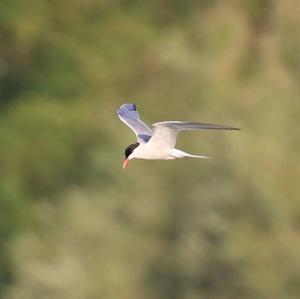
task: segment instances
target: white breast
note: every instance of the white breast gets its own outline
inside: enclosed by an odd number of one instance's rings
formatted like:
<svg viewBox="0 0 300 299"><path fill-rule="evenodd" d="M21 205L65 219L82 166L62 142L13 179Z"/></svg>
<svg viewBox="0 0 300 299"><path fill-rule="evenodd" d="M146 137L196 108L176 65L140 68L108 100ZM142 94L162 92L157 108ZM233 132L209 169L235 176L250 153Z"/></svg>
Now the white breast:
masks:
<svg viewBox="0 0 300 299"><path fill-rule="evenodd" d="M140 144L134 151L130 157L131 159L135 158L140 159L159 160L165 160L174 159L176 158L171 155L172 149L168 148L159 148L153 147L148 144Z"/></svg>

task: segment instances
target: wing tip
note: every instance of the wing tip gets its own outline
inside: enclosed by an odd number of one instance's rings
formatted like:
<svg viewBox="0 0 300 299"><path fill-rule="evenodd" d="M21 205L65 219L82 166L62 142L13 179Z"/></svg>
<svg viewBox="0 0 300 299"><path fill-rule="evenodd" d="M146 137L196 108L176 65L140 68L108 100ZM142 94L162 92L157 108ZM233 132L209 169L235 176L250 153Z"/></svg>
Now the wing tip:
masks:
<svg viewBox="0 0 300 299"><path fill-rule="evenodd" d="M133 111L137 111L136 106L134 103L126 103L122 105L121 105L119 109L117 111L118 115L119 114L123 112Z"/></svg>
<svg viewBox="0 0 300 299"><path fill-rule="evenodd" d="M235 127L226 126L225 129L228 130L238 130L238 131L243 129Z"/></svg>
<svg viewBox="0 0 300 299"><path fill-rule="evenodd" d="M225 125L216 124L202 123L187 121L163 121L155 123L151 126L157 127L158 126L166 126L166 127L174 125L195 125L199 125L204 127L200 128L201 129L208 129L227 130L242 130L241 128L233 127ZM215 126L213 127L207 127L205 126Z"/></svg>

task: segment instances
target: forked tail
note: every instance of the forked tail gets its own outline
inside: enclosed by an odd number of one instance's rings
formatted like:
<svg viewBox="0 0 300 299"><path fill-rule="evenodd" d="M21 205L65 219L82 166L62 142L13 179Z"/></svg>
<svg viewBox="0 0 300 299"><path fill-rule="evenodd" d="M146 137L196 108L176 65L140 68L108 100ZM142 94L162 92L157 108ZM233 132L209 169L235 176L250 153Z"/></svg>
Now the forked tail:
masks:
<svg viewBox="0 0 300 299"><path fill-rule="evenodd" d="M205 159L210 157L208 157L203 155L193 155L182 151L177 149L173 149L171 155L175 158L182 158L186 157L197 158L201 158Z"/></svg>
<svg viewBox="0 0 300 299"><path fill-rule="evenodd" d="M207 159L210 157L202 155L197 155L187 154L185 157L198 158Z"/></svg>

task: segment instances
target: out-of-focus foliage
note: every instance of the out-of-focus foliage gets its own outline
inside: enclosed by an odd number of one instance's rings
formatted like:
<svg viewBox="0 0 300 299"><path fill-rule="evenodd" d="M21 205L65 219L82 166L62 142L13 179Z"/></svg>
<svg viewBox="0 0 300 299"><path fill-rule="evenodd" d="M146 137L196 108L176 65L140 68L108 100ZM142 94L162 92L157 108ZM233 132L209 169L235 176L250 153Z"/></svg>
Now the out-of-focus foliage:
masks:
<svg viewBox="0 0 300 299"><path fill-rule="evenodd" d="M227 299L276 299L300 297L300 157L299 121L300 105L300 5L296 0L198 1L72 0L35 1L1 0L0 8L0 299L83 299L104 298L143 299L166 298L195 299L204 298ZM173 119L217 122L243 127L243 132L187 132L179 136L179 146L195 153L211 155L213 160L132 161L126 173L121 170L124 146L135 141L134 135L118 120L115 111L123 102L135 102L146 122Z"/></svg>

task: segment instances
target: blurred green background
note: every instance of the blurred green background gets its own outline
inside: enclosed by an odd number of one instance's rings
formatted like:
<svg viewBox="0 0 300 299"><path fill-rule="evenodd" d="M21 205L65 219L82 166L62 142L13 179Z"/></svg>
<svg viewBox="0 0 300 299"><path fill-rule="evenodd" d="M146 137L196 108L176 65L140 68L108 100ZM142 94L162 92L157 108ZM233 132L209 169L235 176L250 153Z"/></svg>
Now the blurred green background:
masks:
<svg viewBox="0 0 300 299"><path fill-rule="evenodd" d="M0 6L0 299L156 299L249 299L284 299L300 298L300 142L299 133L300 95L300 4L298 0L188 0L155 0L149 1L127 0L1 0ZM116 109L125 102L136 103L142 118L150 124L162 120L188 120L222 123L243 128L243 132L187 132L179 136L178 147L193 153L211 156L212 160L132 161L125 173L121 168L124 147L135 141L135 135L117 118Z"/></svg>

